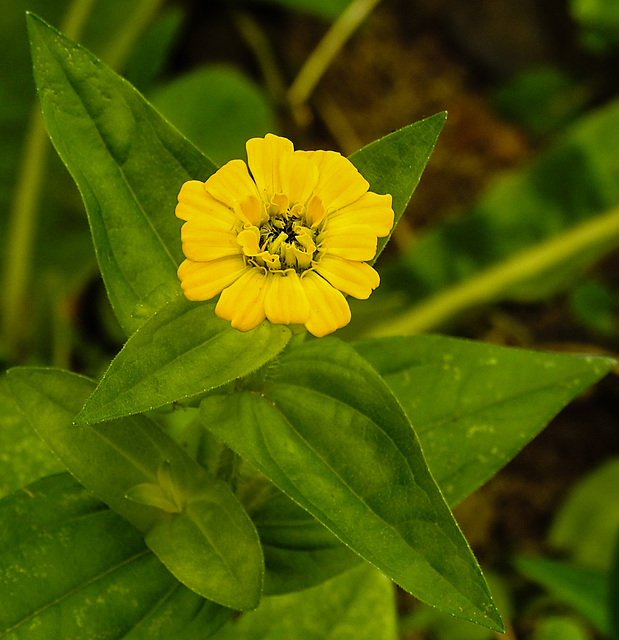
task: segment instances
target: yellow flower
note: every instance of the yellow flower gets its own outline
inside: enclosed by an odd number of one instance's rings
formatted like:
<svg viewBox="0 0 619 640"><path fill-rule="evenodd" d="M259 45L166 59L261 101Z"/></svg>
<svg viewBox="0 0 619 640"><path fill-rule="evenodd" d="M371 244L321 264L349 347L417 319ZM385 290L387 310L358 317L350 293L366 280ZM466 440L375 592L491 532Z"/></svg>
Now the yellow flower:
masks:
<svg viewBox="0 0 619 640"><path fill-rule="evenodd" d="M186 258L177 271L184 294L190 300L208 300L221 293L215 311L220 318L231 321L231 326L244 332L250 330L266 319L275 324L303 324L314 335L320 337L346 325L350 320L350 310L343 293L365 300L379 283L378 273L365 262L375 256L378 237L388 236L394 221L390 195L379 195L368 191L369 185L349 160L333 151L295 151L291 141L268 133L265 138L252 138L246 144L249 169L243 160L233 160L224 165L205 182L187 181L179 193L176 215L186 221L181 232L183 251Z"/></svg>

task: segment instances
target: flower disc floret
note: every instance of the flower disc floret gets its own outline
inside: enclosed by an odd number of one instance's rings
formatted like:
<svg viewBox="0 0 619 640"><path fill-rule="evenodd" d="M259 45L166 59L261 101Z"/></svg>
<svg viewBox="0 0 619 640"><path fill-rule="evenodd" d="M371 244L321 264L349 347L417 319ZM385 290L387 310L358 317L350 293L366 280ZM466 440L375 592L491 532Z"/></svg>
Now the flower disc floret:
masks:
<svg viewBox="0 0 619 640"><path fill-rule="evenodd" d="M249 167L241 160L233 160L224 165L205 182L187 181L179 193L176 215L186 221L180 233L186 258L177 271L185 296L191 300L208 300L221 293L215 312L241 331L251 330L266 319L275 324L303 324L314 336L325 336L350 322L350 310L343 293L365 300L379 284L379 274L365 262L376 256L377 238L389 235L394 219L390 195L381 195L368 191L369 185L348 159L333 151L295 151L290 140L269 133L265 138L253 138L246 143Z"/></svg>

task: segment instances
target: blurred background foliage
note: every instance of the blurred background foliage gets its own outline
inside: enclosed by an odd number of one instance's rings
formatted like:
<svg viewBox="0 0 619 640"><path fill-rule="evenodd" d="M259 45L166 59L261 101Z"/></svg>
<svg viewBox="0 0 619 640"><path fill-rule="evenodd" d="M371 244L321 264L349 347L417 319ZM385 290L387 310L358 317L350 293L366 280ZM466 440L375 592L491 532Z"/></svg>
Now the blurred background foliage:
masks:
<svg viewBox="0 0 619 640"><path fill-rule="evenodd" d="M333 148L347 155L393 130L444 109L450 116L420 185L379 266L383 283L368 301L353 306L353 323L341 334L354 337L437 331L508 345L615 355L619 345L619 80L619 3L615 0L339 0L55 0L4 0L0 20L0 236L2 243L0 356L5 364L52 364L97 376L123 341L102 288L79 194L45 137L35 99L23 12L35 12L119 70L217 164L244 155L244 140L271 131L289 136L301 148ZM619 442L617 377L611 376L567 409L500 474L456 508L456 516L487 571L508 626L506 638L561 639L619 638ZM400 634L406 639L492 639L493 633L440 615L400 595ZM24 426L2 381L0 385L0 447ZM35 439L23 443L39 466L54 472L58 465Z"/></svg>

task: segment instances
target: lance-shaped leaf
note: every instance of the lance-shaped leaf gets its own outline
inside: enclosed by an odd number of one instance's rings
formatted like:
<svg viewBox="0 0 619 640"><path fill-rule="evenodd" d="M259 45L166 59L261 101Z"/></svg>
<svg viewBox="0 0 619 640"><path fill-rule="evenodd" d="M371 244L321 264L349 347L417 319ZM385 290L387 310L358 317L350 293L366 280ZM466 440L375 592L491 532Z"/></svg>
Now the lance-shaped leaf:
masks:
<svg viewBox="0 0 619 640"><path fill-rule="evenodd" d="M184 181L191 179L205 180L217 168L154 110L134 88L89 52L65 37L33 15L28 15L28 23L33 55L34 73L46 127L55 147L77 184L85 203L100 267L113 308L127 334L133 333L143 319L132 315L136 306L156 289L164 288L169 298L179 290L176 270L182 259L180 239L180 222L174 215L176 197Z"/></svg>
<svg viewBox="0 0 619 640"><path fill-rule="evenodd" d="M8 372L11 389L23 414L44 441L79 481L113 509L146 534L146 542L177 579L204 597L229 607L240 609L254 609L260 598L264 568L260 544L254 525L226 483L212 478L171 439L146 417L140 416L89 426L75 426L72 417L95 386L91 381L71 373L52 369L17 368Z"/></svg>
<svg viewBox="0 0 619 640"><path fill-rule="evenodd" d="M229 618L231 611L202 598L179 583L146 547L139 532L119 516L93 497L68 474L59 474L37 482L0 501L0 602L0 636L6 640L90 640L95 637L101 640L197 640L209 637Z"/></svg>
<svg viewBox="0 0 619 640"><path fill-rule="evenodd" d="M427 462L447 501L453 506L484 483L528 442L536 436L556 414L576 396L611 370L615 363L611 358L548 353L503 347L449 337L423 335L365 340L355 343L355 348L383 377L406 411L420 439Z"/></svg>
<svg viewBox="0 0 619 640"><path fill-rule="evenodd" d="M447 114L443 112L403 128L367 145L348 158L368 181L373 192L392 195L396 223L402 215L416 188L445 122ZM379 238L376 256L370 263L375 262L389 240L391 234L384 238Z"/></svg>
<svg viewBox="0 0 619 640"><path fill-rule="evenodd" d="M349 345L329 338L299 346L280 357L277 367L270 367L263 384L226 395L207 396L201 403L204 425L268 477L274 484L313 515L363 558L374 564L398 584L427 603L453 614L499 630L503 627L478 566L449 509L430 474L410 422L380 376Z"/></svg>
<svg viewBox="0 0 619 640"><path fill-rule="evenodd" d="M134 414L198 395L251 373L276 356L288 343L291 333L287 326L273 325L266 321L251 331L243 333L231 328L229 323L216 317L213 304L197 304L189 302L181 295L158 312L133 335L112 363L96 390L76 419L76 423L93 423Z"/></svg>

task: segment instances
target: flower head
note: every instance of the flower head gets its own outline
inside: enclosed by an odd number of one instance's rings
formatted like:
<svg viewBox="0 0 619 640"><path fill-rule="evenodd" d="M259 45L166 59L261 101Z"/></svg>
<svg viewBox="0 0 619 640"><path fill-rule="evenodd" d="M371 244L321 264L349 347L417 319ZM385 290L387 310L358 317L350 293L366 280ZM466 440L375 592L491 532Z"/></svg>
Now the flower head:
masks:
<svg viewBox="0 0 619 640"><path fill-rule="evenodd" d="M185 296L191 300L208 300L221 293L215 311L220 318L231 321L232 327L244 331L252 330L266 318L274 324L303 324L315 336L325 336L350 322L350 310L343 293L365 300L379 283L378 273L365 262L375 256L378 237L388 236L394 221L390 195L379 195L368 191L369 185L349 160L333 151L295 151L291 141L268 133L265 138L253 138L246 143L249 169L243 160L233 160L224 165L205 182L187 181L179 193L176 215L186 221L181 232L183 251L186 258L177 270Z"/></svg>

